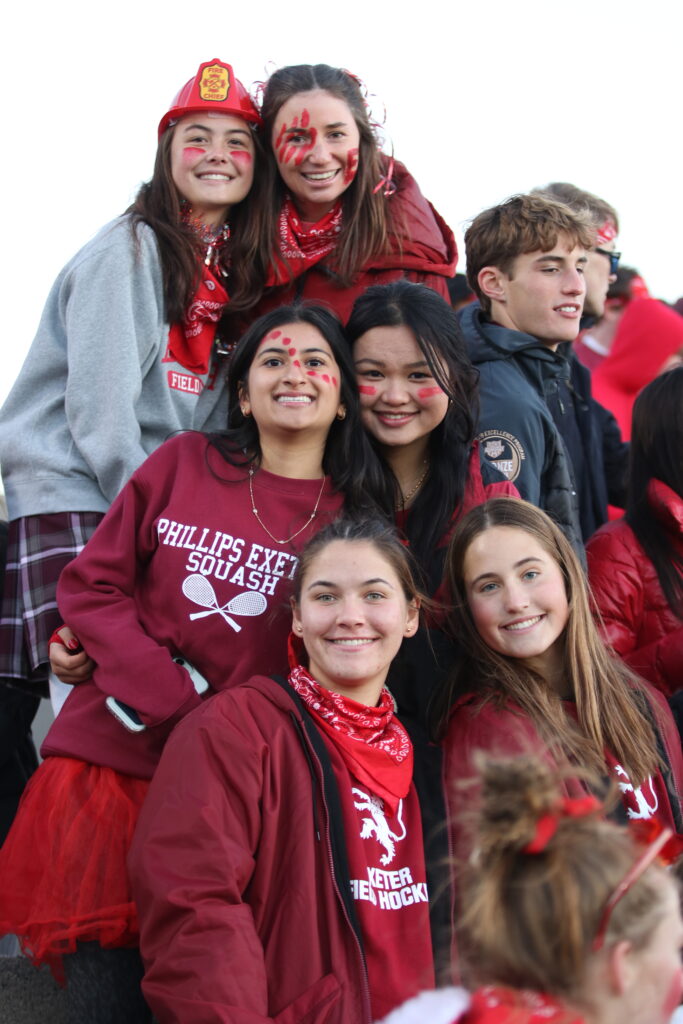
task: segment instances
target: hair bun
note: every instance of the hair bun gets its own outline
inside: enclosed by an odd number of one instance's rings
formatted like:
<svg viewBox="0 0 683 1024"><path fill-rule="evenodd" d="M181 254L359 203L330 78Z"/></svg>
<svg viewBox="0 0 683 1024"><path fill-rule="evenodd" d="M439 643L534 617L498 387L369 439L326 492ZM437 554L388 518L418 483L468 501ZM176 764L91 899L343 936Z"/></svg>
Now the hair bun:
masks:
<svg viewBox="0 0 683 1024"><path fill-rule="evenodd" d="M476 761L482 784L476 844L480 856L484 857L517 851L526 846L534 837L538 820L556 807L561 797L560 778L535 756L520 755L514 758L495 758L483 754L478 755Z"/></svg>

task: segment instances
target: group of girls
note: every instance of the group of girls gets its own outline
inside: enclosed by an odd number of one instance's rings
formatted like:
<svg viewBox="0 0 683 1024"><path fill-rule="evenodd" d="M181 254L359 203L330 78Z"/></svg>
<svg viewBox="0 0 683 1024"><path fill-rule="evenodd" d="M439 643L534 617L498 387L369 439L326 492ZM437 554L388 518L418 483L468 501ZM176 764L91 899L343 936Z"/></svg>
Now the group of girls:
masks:
<svg viewBox="0 0 683 1024"><path fill-rule="evenodd" d="M228 64L216 59L203 63L178 94L160 121L157 156L152 181L142 186L131 208L104 229L69 262L54 285L28 358L0 415L0 454L10 518L8 570L0 629L0 678L44 692L48 683L48 640L60 620L54 597L60 571L82 548L131 473L175 430L222 430L226 415L224 358L245 326L265 310L296 298L322 299L345 321L355 297L370 284L406 276L447 294L446 278L454 272L456 251L452 234L402 165L381 155L359 81L350 73L323 65L282 68L266 84L260 113ZM53 679L56 708L66 696Z"/></svg>
<svg viewBox="0 0 683 1024"><path fill-rule="evenodd" d="M95 511L104 519L82 553L65 567L59 583L60 613L83 645L71 692L42 747L45 759L31 783L0 859L0 927L17 933L34 961L65 973L72 1021L145 1021L186 1021L371 1022L435 980L420 802L413 783L413 747L384 685L398 649L418 642L420 608L454 641L453 677L435 696L445 751L443 786L455 848L465 859L475 840L460 821L471 797L452 782L474 773L472 749L531 751L564 771L563 799L584 798L586 786L572 764L582 763L619 784L621 816L651 818L679 831L683 766L667 706L607 655L592 623L581 569L568 543L543 513L515 498L508 483L483 478L474 444L475 384L452 310L432 289L398 280L372 288L356 300L345 339L339 319L321 307L293 305L268 311L246 330L230 359L225 389L227 430L183 433L157 448ZM382 189L360 171L366 151L348 142L343 102L360 137L359 116L317 67L303 80L286 68L271 99L270 139L289 197L279 223L287 244L278 251L302 287L338 289L370 236L350 231L362 197L381 196L389 210L395 169L381 157ZM191 223L229 191L260 151L247 119L190 108L219 61L193 79L161 124L168 187L181 214L187 199L191 257L216 270L189 290L220 286L219 242ZM156 361L172 350L216 360L214 331L186 317L167 328ZM432 666L426 661L398 697L425 710ZM544 974L502 973L495 962L487 981L548 987ZM626 933L608 929L603 940L611 955ZM644 949L655 931L655 918L631 943ZM416 558L417 568L386 522L393 521ZM453 890L459 919L464 889L457 873ZM168 381L190 369L179 358L170 367ZM573 993L580 972L550 994ZM606 900L620 878L609 875L600 891ZM203 393L221 386L208 369ZM445 598L445 611L431 609L433 596ZM624 875L633 850L624 839ZM25 550L31 529L20 519ZM299 91L282 99L287 80ZM309 226L331 216L317 235Z"/></svg>

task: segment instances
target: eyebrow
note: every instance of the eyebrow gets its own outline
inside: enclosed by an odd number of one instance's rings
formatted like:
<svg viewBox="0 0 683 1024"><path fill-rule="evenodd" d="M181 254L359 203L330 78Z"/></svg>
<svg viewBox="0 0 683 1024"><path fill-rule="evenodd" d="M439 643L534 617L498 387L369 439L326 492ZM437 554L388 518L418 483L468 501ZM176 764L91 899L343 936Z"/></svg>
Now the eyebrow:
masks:
<svg viewBox="0 0 683 1024"><path fill-rule="evenodd" d="M291 347L297 344L296 339L292 339L292 345L286 347L283 345L279 347L270 347L266 349L259 350L258 355L264 355L268 353L276 353L281 355L286 353L288 347ZM302 353L300 354L320 353L329 357L332 355L327 349L325 349L318 347L309 347L298 350Z"/></svg>
<svg viewBox="0 0 683 1024"><path fill-rule="evenodd" d="M320 580L315 580L307 587L307 591L319 586L333 589L338 588L339 584L332 581ZM359 585L363 587L380 583L385 585L391 589L395 589L389 581L380 577L376 577L364 581Z"/></svg>
<svg viewBox="0 0 683 1024"><path fill-rule="evenodd" d="M208 125L197 122L186 126L183 129L184 132L196 130L201 130L212 134L217 130ZM240 133L238 134L250 135L249 130L236 127L237 128L225 129L224 134L229 135Z"/></svg>
<svg viewBox="0 0 683 1024"><path fill-rule="evenodd" d="M387 364L384 360L374 359L368 357L364 357L355 361L355 365L358 366L362 363L368 363L374 366L383 367ZM412 369L429 366L428 361L425 359L410 363L403 364L403 369Z"/></svg>
<svg viewBox="0 0 683 1024"><path fill-rule="evenodd" d="M541 556L529 556L514 563L513 568L515 569L519 568L528 563L533 562L545 562ZM481 580L489 578L496 578L499 574L492 572L485 572L476 577L469 585L473 586Z"/></svg>
<svg viewBox="0 0 683 1024"><path fill-rule="evenodd" d="M312 126L309 125L305 126L291 126L285 129L285 134L298 134L304 132L310 132ZM331 130L342 127L346 127L349 123L342 121L331 123L323 126L323 130Z"/></svg>
<svg viewBox="0 0 683 1024"><path fill-rule="evenodd" d="M537 258L536 263L548 262L558 264L562 264L568 261L568 257L548 254L544 254ZM587 263L587 256L585 255L578 258L578 262L582 264Z"/></svg>

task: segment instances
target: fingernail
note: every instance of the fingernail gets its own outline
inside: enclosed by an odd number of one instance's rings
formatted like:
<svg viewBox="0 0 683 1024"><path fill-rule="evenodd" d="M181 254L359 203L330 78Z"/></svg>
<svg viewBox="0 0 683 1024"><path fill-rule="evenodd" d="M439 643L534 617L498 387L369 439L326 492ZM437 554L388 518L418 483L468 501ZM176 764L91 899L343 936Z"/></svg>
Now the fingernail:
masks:
<svg viewBox="0 0 683 1024"><path fill-rule="evenodd" d="M67 641L66 645L69 650L76 650L80 645L79 641L75 636Z"/></svg>

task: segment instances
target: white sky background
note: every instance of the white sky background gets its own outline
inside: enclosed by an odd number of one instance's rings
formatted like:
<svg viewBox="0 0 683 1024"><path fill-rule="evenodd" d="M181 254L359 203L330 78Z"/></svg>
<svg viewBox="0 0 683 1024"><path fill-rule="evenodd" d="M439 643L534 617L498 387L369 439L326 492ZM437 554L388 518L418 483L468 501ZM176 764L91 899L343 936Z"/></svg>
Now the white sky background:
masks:
<svg viewBox="0 0 683 1024"><path fill-rule="evenodd" d="M386 133L424 192L454 229L461 251L464 226L480 210L510 195L553 180L569 180L608 199L619 211L622 227L619 243L625 262L638 267L654 294L673 302L683 291L680 250L683 231L681 158L683 5L677 0L562 0L412 2L273 0L209 3L198 0L116 0L102 5L80 0L20 2L11 5L4 21L0 73L4 128L1 170L4 218L0 402L10 388L33 337L47 293L60 268L103 224L124 210L153 168L157 124L178 89L204 61L216 57L230 62L245 85L266 77L266 64L325 63L347 67L361 77L387 110Z"/></svg>

